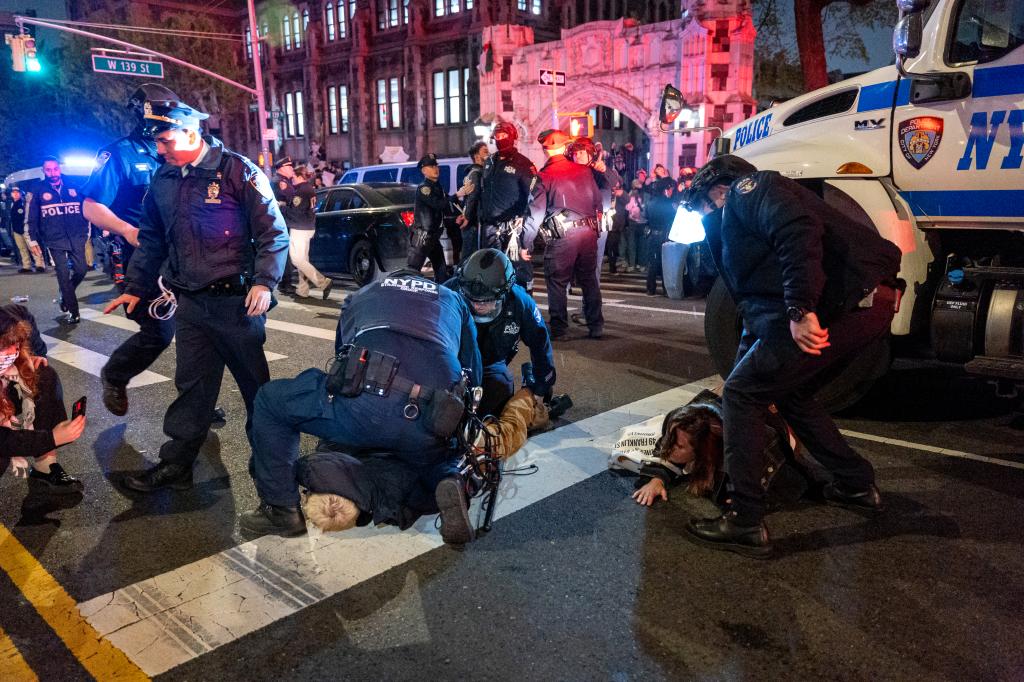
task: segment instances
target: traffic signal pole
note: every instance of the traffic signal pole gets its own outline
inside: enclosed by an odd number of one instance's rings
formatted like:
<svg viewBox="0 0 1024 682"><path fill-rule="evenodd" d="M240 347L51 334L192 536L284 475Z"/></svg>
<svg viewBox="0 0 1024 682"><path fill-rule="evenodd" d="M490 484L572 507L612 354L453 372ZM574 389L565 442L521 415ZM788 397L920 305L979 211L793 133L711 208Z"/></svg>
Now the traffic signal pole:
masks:
<svg viewBox="0 0 1024 682"><path fill-rule="evenodd" d="M256 86L254 94L257 100L258 123L257 128L260 141L261 157L264 166L263 170L269 174L270 168L270 160L269 147L266 132L267 117L265 95L262 73L261 38L257 22L254 0L247 0L248 17L253 47L252 61Z"/></svg>
<svg viewBox="0 0 1024 682"><path fill-rule="evenodd" d="M256 87L253 88L228 78L210 70L200 67L173 56L122 40L80 29L31 17L15 16L15 21L24 34L24 25L32 25L82 36L96 40L128 48L138 52L157 57L198 72L239 89L256 97L260 119L259 131L265 166L269 166L269 157L264 132L266 121L265 99L258 45L259 34L255 27L255 12L253 0L248 0L251 30L255 40L253 59Z"/></svg>

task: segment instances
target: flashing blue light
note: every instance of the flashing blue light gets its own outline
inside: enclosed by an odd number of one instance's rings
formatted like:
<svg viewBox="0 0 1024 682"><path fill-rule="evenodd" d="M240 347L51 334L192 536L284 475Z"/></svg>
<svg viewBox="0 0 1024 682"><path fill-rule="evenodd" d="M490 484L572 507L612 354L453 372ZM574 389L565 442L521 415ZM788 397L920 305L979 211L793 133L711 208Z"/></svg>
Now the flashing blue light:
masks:
<svg viewBox="0 0 1024 682"><path fill-rule="evenodd" d="M70 155L62 157L62 165L65 171L71 174L90 174L95 167L95 159L93 156L79 155Z"/></svg>
<svg viewBox="0 0 1024 682"><path fill-rule="evenodd" d="M680 243L691 244L703 241L706 236L701 214L686 209L681 205L677 210L668 236L669 240Z"/></svg>

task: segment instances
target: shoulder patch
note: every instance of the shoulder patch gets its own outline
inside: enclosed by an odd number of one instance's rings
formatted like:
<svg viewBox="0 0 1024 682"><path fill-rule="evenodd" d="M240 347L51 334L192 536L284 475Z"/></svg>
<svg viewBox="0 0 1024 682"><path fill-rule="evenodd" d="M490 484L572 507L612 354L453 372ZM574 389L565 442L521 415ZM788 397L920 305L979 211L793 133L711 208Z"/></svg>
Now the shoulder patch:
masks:
<svg viewBox="0 0 1024 682"><path fill-rule="evenodd" d="M248 179L248 183L265 199L269 201L274 201L274 196L269 182L263 174L257 171L257 172L252 173Z"/></svg>
<svg viewBox="0 0 1024 682"><path fill-rule="evenodd" d="M52 199L53 197L51 193L49 192L44 192L42 195L42 199L48 201Z"/></svg>
<svg viewBox="0 0 1024 682"><path fill-rule="evenodd" d="M540 312L539 308L534 307L533 314L534 319L537 323L537 324L542 326L544 325L543 318Z"/></svg>
<svg viewBox="0 0 1024 682"><path fill-rule="evenodd" d="M292 205L296 207L300 206L300 205L302 201L302 197L297 195L292 199Z"/></svg>
<svg viewBox="0 0 1024 682"><path fill-rule="evenodd" d="M420 190L421 194L428 196L432 193L429 187L425 185L421 185Z"/></svg>
<svg viewBox="0 0 1024 682"><path fill-rule="evenodd" d="M77 197L77 192L75 188L69 188L68 192L69 192L70 197L74 198Z"/></svg>
<svg viewBox="0 0 1024 682"><path fill-rule="evenodd" d="M110 151L102 151L97 157L95 164L96 168L100 168L104 166L111 157Z"/></svg>
<svg viewBox="0 0 1024 682"><path fill-rule="evenodd" d="M735 183L735 190L740 194L748 194L756 188L757 182L753 177L744 177Z"/></svg>
<svg viewBox="0 0 1024 682"><path fill-rule="evenodd" d="M278 182L278 185L279 189L283 190L287 189L288 185L286 181L282 180Z"/></svg>

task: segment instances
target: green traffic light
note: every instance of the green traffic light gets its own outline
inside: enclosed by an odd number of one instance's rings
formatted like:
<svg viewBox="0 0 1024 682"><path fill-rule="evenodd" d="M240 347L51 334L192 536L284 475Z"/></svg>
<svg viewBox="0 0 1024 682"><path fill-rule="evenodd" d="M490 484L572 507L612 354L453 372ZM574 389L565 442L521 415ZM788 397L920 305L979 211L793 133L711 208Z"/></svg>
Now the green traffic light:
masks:
<svg viewBox="0 0 1024 682"><path fill-rule="evenodd" d="M26 71L32 73L38 73L42 71L42 67L41 63L38 58L26 58L25 61Z"/></svg>

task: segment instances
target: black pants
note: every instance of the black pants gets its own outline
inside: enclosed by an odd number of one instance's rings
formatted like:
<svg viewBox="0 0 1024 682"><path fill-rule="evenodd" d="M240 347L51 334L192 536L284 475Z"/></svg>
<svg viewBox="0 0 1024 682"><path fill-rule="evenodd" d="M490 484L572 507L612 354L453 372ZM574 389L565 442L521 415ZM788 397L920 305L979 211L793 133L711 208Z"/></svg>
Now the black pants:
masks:
<svg viewBox="0 0 1024 682"><path fill-rule="evenodd" d="M482 416L487 415L499 416L505 405L515 392L514 379L508 366L501 361L484 366L482 384L483 396L477 413Z"/></svg>
<svg viewBox="0 0 1024 682"><path fill-rule="evenodd" d="M825 409L815 401L814 395L820 386L844 367L863 347L887 334L893 315L893 291L880 287L872 308L842 315L828 326L830 346L819 357L803 353L791 339L766 343L745 333L741 342L737 363L725 383L723 397L725 469L731 507L742 525L755 525L765 514L764 490L760 480L764 472L765 428L769 404L775 403L780 413L812 456L840 482L861 490L875 481L872 465L850 447Z"/></svg>
<svg viewBox="0 0 1024 682"><path fill-rule="evenodd" d="M73 245L71 249L50 247L50 252L53 259L61 298L68 311L74 316L79 316L79 308L76 296L76 288L84 280L87 270L85 259L84 243ZM68 267L69 259L71 263L71 271Z"/></svg>
<svg viewBox="0 0 1024 682"><path fill-rule="evenodd" d="M407 263L408 267L418 271L422 268L428 258L434 271L435 282L442 283L448 280L448 272L443 250L438 236L432 235L422 239L418 233L414 232L408 252L408 258Z"/></svg>
<svg viewBox="0 0 1024 682"><path fill-rule="evenodd" d="M139 324L139 330L113 352L101 372L103 379L117 386L126 386L130 380L148 368L170 344L174 337L175 329L173 320L157 320L148 315L148 303L158 296L158 292L152 292L141 299L135 309L125 315Z"/></svg>
<svg viewBox="0 0 1024 682"><path fill-rule="evenodd" d="M465 261L467 259L478 250L488 248L500 248L498 241L496 227L489 225L474 226L466 226L462 231L462 238L461 261Z"/></svg>
<svg viewBox="0 0 1024 682"><path fill-rule="evenodd" d="M606 245L606 254L608 258L609 268L609 273L614 275L617 271L617 262L619 255L620 242L622 233L618 230L613 230L608 233Z"/></svg>
<svg viewBox="0 0 1024 682"><path fill-rule="evenodd" d="M568 328L567 287L573 279L582 289L584 314L590 332L602 332L604 322L600 288L597 276L597 232L591 228L578 227L565 234L562 238L553 240L547 244L544 256L544 268L549 307L550 329L553 334L562 334Z"/></svg>
<svg viewBox="0 0 1024 682"><path fill-rule="evenodd" d="M662 286L664 289L664 279L662 269L662 246L665 241L664 233L652 231L647 240L646 250L647 252L646 258L647 264L646 289L647 293L652 294L657 294L658 278L662 278Z"/></svg>
<svg viewBox="0 0 1024 682"><path fill-rule="evenodd" d="M243 295L214 296L209 293L183 293L177 297L179 305L175 317L177 340L175 383L178 394L167 410L164 420L164 432L170 439L160 447L160 460L188 465L194 462L207 436L226 366L236 381L246 406L248 431L256 394L260 386L269 381L269 370L263 348L265 340L265 315L250 317L246 315Z"/></svg>

